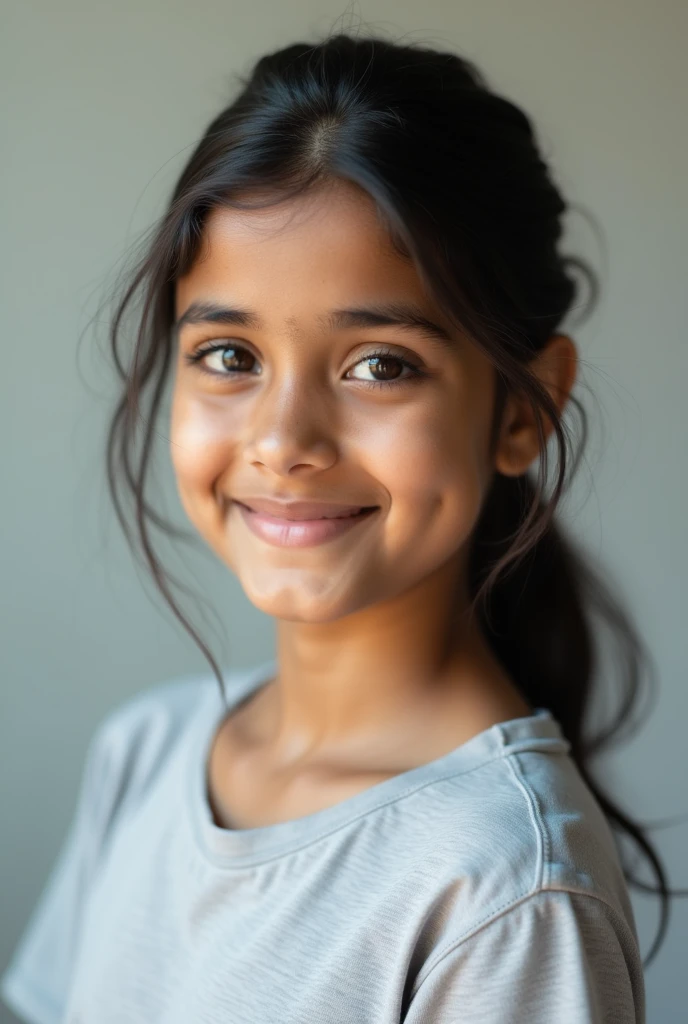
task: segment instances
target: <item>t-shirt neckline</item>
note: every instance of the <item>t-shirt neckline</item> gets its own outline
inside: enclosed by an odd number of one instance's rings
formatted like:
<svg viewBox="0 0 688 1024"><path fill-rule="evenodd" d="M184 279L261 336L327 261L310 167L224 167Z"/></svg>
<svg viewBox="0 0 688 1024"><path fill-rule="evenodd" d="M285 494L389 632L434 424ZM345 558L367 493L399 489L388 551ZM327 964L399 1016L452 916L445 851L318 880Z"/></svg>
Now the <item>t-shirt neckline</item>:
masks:
<svg viewBox="0 0 688 1024"><path fill-rule="evenodd" d="M281 857L330 834L376 809L381 808L431 783L469 771L506 754L527 749L539 749L554 753L568 753L569 747L557 722L547 709L537 708L532 715L495 724L437 759L384 780L334 805L296 819L254 828L234 830L215 825L208 797L207 772L211 745L221 720L230 711L273 679L278 670L277 659L271 659L246 672L230 673L233 692L225 705L215 679L211 697L202 714L188 749L186 805L195 842L203 858L218 866L240 868Z"/></svg>

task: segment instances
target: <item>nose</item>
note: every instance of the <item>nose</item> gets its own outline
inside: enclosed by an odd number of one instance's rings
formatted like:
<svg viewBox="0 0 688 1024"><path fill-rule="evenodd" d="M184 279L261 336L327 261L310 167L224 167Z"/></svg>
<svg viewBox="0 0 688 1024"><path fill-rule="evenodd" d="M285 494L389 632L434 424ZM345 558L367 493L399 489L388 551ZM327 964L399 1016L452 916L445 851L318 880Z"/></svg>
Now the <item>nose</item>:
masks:
<svg viewBox="0 0 688 1024"><path fill-rule="evenodd" d="M268 388L257 398L248 429L244 453L244 458L254 466L263 466L280 475L285 475L294 471L323 470L333 465L337 458L337 449L333 433L335 422L331 409L327 408L323 395L318 393L312 381L299 383L292 378Z"/></svg>

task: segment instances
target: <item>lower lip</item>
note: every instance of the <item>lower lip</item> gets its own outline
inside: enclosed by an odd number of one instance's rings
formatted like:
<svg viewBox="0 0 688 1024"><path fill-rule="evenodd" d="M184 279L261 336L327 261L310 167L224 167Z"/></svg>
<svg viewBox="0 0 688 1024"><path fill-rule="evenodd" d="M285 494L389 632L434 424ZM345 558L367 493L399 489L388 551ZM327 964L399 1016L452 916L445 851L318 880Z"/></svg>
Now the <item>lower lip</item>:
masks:
<svg viewBox="0 0 688 1024"><path fill-rule="evenodd" d="M304 547L316 545L328 541L353 529L356 525L368 520L377 509L371 509L348 517L308 520L285 520L263 513L255 512L238 502L235 502L250 530L258 537L275 546L286 547Z"/></svg>

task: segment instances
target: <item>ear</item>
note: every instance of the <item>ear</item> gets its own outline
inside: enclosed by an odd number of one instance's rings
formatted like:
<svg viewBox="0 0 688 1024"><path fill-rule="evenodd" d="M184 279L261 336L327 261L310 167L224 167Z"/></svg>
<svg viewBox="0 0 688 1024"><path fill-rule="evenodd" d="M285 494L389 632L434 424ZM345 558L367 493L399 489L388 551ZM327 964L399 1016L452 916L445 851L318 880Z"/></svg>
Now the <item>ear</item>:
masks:
<svg viewBox="0 0 688 1024"><path fill-rule="evenodd" d="M525 473L539 453L540 445L535 414L529 401L521 394L508 395L505 405L495 460L495 470L507 476L519 476ZM543 349L527 364L547 390L561 414L567 402L576 378L578 366L577 346L569 336L557 333L550 338ZM547 439L552 432L553 425L549 417L543 413L543 428Z"/></svg>

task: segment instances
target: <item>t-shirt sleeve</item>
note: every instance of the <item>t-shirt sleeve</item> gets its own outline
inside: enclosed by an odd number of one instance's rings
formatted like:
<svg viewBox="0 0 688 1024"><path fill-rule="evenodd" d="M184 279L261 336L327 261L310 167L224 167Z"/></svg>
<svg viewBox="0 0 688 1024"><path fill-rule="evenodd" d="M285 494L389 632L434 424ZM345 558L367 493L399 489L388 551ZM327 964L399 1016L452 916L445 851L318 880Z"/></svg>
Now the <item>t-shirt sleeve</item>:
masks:
<svg viewBox="0 0 688 1024"><path fill-rule="evenodd" d="M0 984L1 996L16 1015L32 1024L59 1024L63 1017L81 925L85 900L113 809L112 781L102 723L91 739L85 759L75 811L59 853Z"/></svg>
<svg viewBox="0 0 688 1024"><path fill-rule="evenodd" d="M402 1024L551 1024L562 1020L569 1024L645 1024L644 988L641 963L635 939L624 920L608 905L594 896L560 891L540 891L525 899L464 939L448 947L420 978Z"/></svg>

